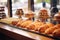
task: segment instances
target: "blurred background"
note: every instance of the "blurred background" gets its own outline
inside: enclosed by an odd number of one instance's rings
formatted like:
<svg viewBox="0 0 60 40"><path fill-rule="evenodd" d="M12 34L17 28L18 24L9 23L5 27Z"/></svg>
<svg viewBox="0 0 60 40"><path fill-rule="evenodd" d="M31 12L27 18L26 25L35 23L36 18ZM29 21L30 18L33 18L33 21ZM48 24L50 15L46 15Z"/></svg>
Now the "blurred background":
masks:
<svg viewBox="0 0 60 40"><path fill-rule="evenodd" d="M12 8L13 18L15 15L16 10L21 8L22 10L23 8L24 12L27 12L28 10L28 0L12 0ZM42 2L44 1L46 4L46 8L49 9L50 9L51 5L49 4L51 4L51 0L34 0L34 9L35 11L39 11L42 7ZM1 5L5 6L5 10L6 16L8 12L6 11L8 11L7 6L7 0L0 0L0 7ZM60 0L57 0L57 8L60 9Z"/></svg>

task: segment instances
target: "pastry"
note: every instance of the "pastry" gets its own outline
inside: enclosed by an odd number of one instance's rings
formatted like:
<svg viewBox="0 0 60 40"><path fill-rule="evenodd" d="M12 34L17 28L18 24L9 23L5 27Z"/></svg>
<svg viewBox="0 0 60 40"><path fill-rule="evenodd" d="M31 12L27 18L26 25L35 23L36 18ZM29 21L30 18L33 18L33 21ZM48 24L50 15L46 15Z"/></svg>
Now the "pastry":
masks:
<svg viewBox="0 0 60 40"><path fill-rule="evenodd" d="M53 36L56 37L60 37L60 28L55 30L54 29Z"/></svg>
<svg viewBox="0 0 60 40"><path fill-rule="evenodd" d="M27 27L27 29L32 30L38 31L39 28L42 24L43 26L43 23L38 21L35 21Z"/></svg>
<svg viewBox="0 0 60 40"><path fill-rule="evenodd" d="M60 28L60 24L56 24L55 26L51 27L46 30L45 31L46 34L52 34L53 31L59 28Z"/></svg>
<svg viewBox="0 0 60 40"><path fill-rule="evenodd" d="M10 24L15 25L19 22L17 21L11 21L13 22Z"/></svg>
<svg viewBox="0 0 60 40"><path fill-rule="evenodd" d="M31 20L27 20L25 21L21 24L22 28L26 28L28 25L32 23L32 21Z"/></svg>
<svg viewBox="0 0 60 40"><path fill-rule="evenodd" d="M43 25L39 28L39 32L42 33L44 33L47 28L48 30L49 26L45 24Z"/></svg>

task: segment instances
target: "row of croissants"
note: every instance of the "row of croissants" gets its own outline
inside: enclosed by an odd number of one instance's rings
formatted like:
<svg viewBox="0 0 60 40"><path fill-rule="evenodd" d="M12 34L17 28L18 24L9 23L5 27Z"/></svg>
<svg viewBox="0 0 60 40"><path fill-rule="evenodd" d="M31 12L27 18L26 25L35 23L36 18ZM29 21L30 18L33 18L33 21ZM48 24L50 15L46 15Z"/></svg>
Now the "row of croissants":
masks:
<svg viewBox="0 0 60 40"><path fill-rule="evenodd" d="M28 30L32 30L40 32L38 33L43 33L49 35L51 35L55 37L60 37L60 24L57 24L55 25L51 23L46 23L39 21L35 20L37 21L28 20L24 20L20 19L19 21L12 21L12 23L10 24L17 26L17 27L26 28Z"/></svg>

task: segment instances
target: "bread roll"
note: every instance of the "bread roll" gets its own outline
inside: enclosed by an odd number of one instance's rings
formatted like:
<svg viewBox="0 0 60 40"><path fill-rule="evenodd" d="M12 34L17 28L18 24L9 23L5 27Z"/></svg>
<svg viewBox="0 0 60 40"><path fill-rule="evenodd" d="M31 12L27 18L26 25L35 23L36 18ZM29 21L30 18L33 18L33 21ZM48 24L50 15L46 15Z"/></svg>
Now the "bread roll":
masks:
<svg viewBox="0 0 60 40"><path fill-rule="evenodd" d="M54 29L53 36L56 37L60 37L60 28L55 30Z"/></svg>

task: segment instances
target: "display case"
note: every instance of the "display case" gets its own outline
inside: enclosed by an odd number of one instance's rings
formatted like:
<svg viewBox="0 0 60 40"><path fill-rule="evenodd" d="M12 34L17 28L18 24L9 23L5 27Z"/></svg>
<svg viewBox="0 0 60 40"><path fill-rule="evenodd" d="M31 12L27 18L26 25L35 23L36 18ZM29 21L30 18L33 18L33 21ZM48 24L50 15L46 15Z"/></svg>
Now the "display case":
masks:
<svg viewBox="0 0 60 40"><path fill-rule="evenodd" d="M24 0L21 1L19 2L19 0L16 1L16 0L14 0L12 1L12 0L9 0L7 1L8 4L7 5L9 6L7 8L8 8L8 11L7 12L8 12L8 17L5 18L4 19L0 19L0 33L4 34L9 37L14 39L13 40L60 40L60 37L56 37L56 36L51 35L48 33L48 34L43 33L46 29L50 27L46 27L46 26L44 27L44 29L43 29L43 27L41 28L41 30L40 30L40 27L42 24L43 26L46 25L47 22L48 22L48 25L51 27L51 25L49 25L49 23L52 23L50 22L51 16L50 14L48 14L49 12L47 13L47 11L45 9L47 9L48 8L50 12L50 8L47 7L47 8L46 7L44 7L42 9L44 9L44 10L40 10L42 8L40 7L40 9L36 10L36 8L33 7L37 5L34 5L35 4L35 0L32 1L32 0L26 0L26 2L23 2ZM17 12L17 9L20 9L23 10L23 14L21 14L22 12ZM37 14L34 13L38 13L38 10L39 10L39 16L36 16ZM17 13L18 15L15 14ZM31 28L28 27L30 26ZM24 5L26 3L26 5ZM26 15L25 13L27 13ZM49 17L48 15L50 15ZM25 16L27 16L26 18ZM31 25L29 25L30 23ZM28 24L29 26L27 26ZM36 26L36 28L34 28ZM55 28L58 29L58 28ZM21 5L21 4L23 4ZM45 13L43 14L43 13ZM21 16L19 17L19 16ZM40 18L39 17L40 16ZM31 19L31 18L33 18ZM33 20L33 19L35 19ZM49 20L47 21L47 20ZM26 23L26 22L28 22ZM25 25L23 26L23 25ZM31 29L33 29L31 30ZM58 33L60 33L58 32ZM18 5L17 5L18 4ZM24 5L24 6L23 5ZM49 6L50 7L50 6ZM20 14L21 14L21 15ZM38 18L37 17L38 17ZM53 25L53 24L52 24ZM53 27L53 26L52 26ZM38 30L39 29L39 30ZM42 31L41 30L42 30ZM43 30L44 30L44 31ZM60 31L60 30L59 30ZM48 34L49 34L49 35Z"/></svg>
<svg viewBox="0 0 60 40"><path fill-rule="evenodd" d="M20 39L25 40L26 39L26 40L48 40L49 39L49 40L59 40L60 38L55 38L56 37L48 36L49 35L42 34L37 32L30 31L22 28L18 28L19 27L11 26L12 25L6 24L6 23L0 22L0 32L16 40L20 40ZM22 37L20 37L20 35L23 35L23 37L26 37L26 38L22 39ZM15 33L15 34L14 33ZM14 35L13 34L14 34ZM17 35L18 35L18 36Z"/></svg>

